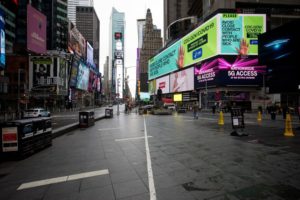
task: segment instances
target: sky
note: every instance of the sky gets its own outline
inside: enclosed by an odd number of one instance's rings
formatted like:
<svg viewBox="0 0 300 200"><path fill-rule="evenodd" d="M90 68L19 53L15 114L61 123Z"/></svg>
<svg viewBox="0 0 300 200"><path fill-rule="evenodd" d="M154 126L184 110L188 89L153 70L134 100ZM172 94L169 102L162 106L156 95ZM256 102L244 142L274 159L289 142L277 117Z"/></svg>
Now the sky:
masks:
<svg viewBox="0 0 300 200"><path fill-rule="evenodd" d="M120 12L125 12L125 61L125 68L129 67L128 68L127 73L129 76L129 86L133 96L135 96L135 88L136 80L135 82L136 51L138 39L137 34L137 19L146 19L146 14L147 8L150 8L152 15L153 20L153 24L157 26L157 28L162 30L162 36L163 34L163 0L94 0L94 7L100 21L100 72L104 73L103 72L103 66L109 53L109 23L112 10L112 7L114 7Z"/></svg>

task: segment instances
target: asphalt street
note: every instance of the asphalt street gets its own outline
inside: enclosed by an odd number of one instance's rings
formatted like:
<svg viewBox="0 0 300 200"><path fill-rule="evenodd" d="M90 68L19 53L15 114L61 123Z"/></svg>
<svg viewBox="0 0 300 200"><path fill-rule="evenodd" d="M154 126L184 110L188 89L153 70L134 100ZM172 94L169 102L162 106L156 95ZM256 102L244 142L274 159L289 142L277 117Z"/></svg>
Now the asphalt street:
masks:
<svg viewBox="0 0 300 200"><path fill-rule="evenodd" d="M287 138L283 136L284 127L281 120L273 121L265 119L260 123L253 117L246 118L246 128L242 131L250 136L240 137L230 136L231 128L229 116L225 116L225 125L220 127L217 123L218 115L203 113L195 121L191 113L160 116L131 114L127 115L122 112L120 115L98 121L91 127L84 129L77 129L54 139L52 146L20 161L7 161L0 163L0 199L11 200L23 199L30 200L62 200L66 199L73 200L156 200L190 200L211 199L215 200L226 199L240 200L245 199L270 199L274 200L289 199L300 199L300 176L299 131L295 130L295 137Z"/></svg>

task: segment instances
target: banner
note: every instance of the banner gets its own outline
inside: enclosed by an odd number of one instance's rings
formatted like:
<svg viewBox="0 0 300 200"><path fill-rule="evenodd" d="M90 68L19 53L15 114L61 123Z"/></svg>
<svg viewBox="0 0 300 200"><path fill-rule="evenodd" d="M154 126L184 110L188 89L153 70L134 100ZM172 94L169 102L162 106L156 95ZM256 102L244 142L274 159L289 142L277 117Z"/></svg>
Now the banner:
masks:
<svg viewBox="0 0 300 200"><path fill-rule="evenodd" d="M36 53L45 54L46 54L47 49L46 48L46 32L47 20L45 15L44 15L34 8L29 4L27 6L27 49Z"/></svg>
<svg viewBox="0 0 300 200"><path fill-rule="evenodd" d="M77 81L76 88L87 91L88 89L89 73L90 70L89 69L83 62L80 62L79 64L77 77Z"/></svg>
<svg viewBox="0 0 300 200"><path fill-rule="evenodd" d="M170 92L172 93L176 92L180 92L192 90L194 89L194 68L192 67L185 70L182 70L171 74L170 77Z"/></svg>
<svg viewBox="0 0 300 200"><path fill-rule="evenodd" d="M3 12L0 8L0 69L5 67L6 60L5 45L5 22Z"/></svg>
<svg viewBox="0 0 300 200"><path fill-rule="evenodd" d="M162 77L158 79L156 79L156 90L160 88L162 90L162 94L168 93L170 92L169 85L170 85L169 80L169 76L166 76Z"/></svg>

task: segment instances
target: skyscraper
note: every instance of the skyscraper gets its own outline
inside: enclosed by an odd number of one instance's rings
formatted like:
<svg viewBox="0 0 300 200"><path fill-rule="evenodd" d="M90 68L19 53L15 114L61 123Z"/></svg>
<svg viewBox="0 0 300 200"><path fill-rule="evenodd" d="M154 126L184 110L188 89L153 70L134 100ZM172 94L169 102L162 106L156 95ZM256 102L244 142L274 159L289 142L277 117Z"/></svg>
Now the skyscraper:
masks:
<svg viewBox="0 0 300 200"><path fill-rule="evenodd" d="M76 7L79 6L93 6L93 0L68 0L68 19L76 25Z"/></svg>
<svg viewBox="0 0 300 200"><path fill-rule="evenodd" d="M109 81L111 80L112 87L111 88L111 92L112 96L115 96L119 98L123 98L124 84L124 43L125 37L124 33L125 27L125 14L122 12L117 11L115 8L112 8L112 12L110 20L109 37L110 37L109 42L109 56L110 60L109 65Z"/></svg>
<svg viewBox="0 0 300 200"><path fill-rule="evenodd" d="M157 52L162 46L161 30L160 29L156 29L154 25L153 26L152 15L150 9L147 9L146 19L146 23L144 27L143 39L142 48L140 52L140 60L139 64L140 72L140 91L143 92L148 92L148 60L157 53Z"/></svg>
<svg viewBox="0 0 300 200"><path fill-rule="evenodd" d="M136 80L138 81L140 77L139 78L140 74L140 68L139 64L140 60L140 52L142 48L143 41L144 29L146 21L145 19L138 19L137 22L138 39L137 55L136 70Z"/></svg>
<svg viewBox="0 0 300 200"><path fill-rule="evenodd" d="M88 42L92 45L93 49L93 59L99 71L99 50L100 46L99 42L100 38L100 22L96 12L94 8L93 7L81 6L77 6L76 9L76 20L77 24L76 25L78 29Z"/></svg>

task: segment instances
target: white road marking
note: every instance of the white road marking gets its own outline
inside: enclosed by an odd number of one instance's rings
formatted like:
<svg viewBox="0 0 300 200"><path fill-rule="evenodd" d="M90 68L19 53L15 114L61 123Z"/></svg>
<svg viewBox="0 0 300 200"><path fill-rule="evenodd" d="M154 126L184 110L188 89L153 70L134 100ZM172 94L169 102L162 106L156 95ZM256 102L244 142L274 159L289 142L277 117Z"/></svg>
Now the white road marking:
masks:
<svg viewBox="0 0 300 200"><path fill-rule="evenodd" d="M89 172L77 174L66 176L59 177L48 179L36 181L25 183L21 184L17 190L21 190L30 188L42 186L52 184L64 182L81 179L97 176L109 174L108 168L103 170L101 170Z"/></svg>
<svg viewBox="0 0 300 200"><path fill-rule="evenodd" d="M104 128L102 129L98 129L98 131L102 131L111 130L116 130L121 128Z"/></svg>
<svg viewBox="0 0 300 200"><path fill-rule="evenodd" d="M147 163L148 181L150 197L150 200L156 200L156 192L154 182L152 167L151 160L150 152L149 148L148 139L146 123L145 116L143 116L144 120L144 127L145 141L146 155L147 159Z"/></svg>
<svg viewBox="0 0 300 200"><path fill-rule="evenodd" d="M143 139L146 137L143 136L141 137L135 137L129 138L115 139L116 142L124 141L135 140ZM153 136L148 136L148 138L151 138Z"/></svg>

